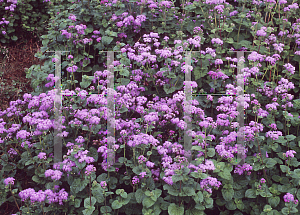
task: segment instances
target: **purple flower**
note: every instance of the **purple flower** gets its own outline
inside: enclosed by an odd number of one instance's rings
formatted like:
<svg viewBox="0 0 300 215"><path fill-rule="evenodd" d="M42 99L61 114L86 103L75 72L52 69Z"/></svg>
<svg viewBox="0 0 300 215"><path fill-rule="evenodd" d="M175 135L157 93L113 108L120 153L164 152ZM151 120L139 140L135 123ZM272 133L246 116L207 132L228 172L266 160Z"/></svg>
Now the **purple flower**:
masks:
<svg viewBox="0 0 300 215"><path fill-rule="evenodd" d="M45 172L45 177L47 177L51 176L51 179L54 180L60 180L61 176L62 176L62 172L58 170L54 170L51 169L47 170Z"/></svg>
<svg viewBox="0 0 300 215"><path fill-rule="evenodd" d="M258 30L256 35L258 36L262 36L263 37L267 35L267 34L263 29L259 29L261 30Z"/></svg>
<svg viewBox="0 0 300 215"><path fill-rule="evenodd" d="M293 150L290 150L285 153L286 157L291 157L291 158L295 156L293 155L297 153Z"/></svg>
<svg viewBox="0 0 300 215"><path fill-rule="evenodd" d="M72 20L75 21L76 21L76 16L72 14L69 14L71 15L67 18Z"/></svg>
<svg viewBox="0 0 300 215"><path fill-rule="evenodd" d="M10 148L8 152L9 154L13 155L17 155L18 153L12 148Z"/></svg>
<svg viewBox="0 0 300 215"><path fill-rule="evenodd" d="M78 68L76 65L71 66L73 67L69 67L68 66L67 71L71 73L73 72L76 72Z"/></svg>
<svg viewBox="0 0 300 215"><path fill-rule="evenodd" d="M172 176L167 176L169 177L163 177L163 179L167 184L172 185L173 185Z"/></svg>
<svg viewBox="0 0 300 215"><path fill-rule="evenodd" d="M147 161L147 157L146 159L143 155L140 155L138 159L139 164L141 164Z"/></svg>
<svg viewBox="0 0 300 215"><path fill-rule="evenodd" d="M215 65L219 65L224 63L223 62L222 59L216 59L215 61Z"/></svg>
<svg viewBox="0 0 300 215"><path fill-rule="evenodd" d="M139 174L143 179L144 177L144 176L148 173L144 172L142 172Z"/></svg>
<svg viewBox="0 0 300 215"><path fill-rule="evenodd" d="M238 14L238 11L234 10L236 11L230 12L229 16L230 14L230 18L232 16L236 16L234 15Z"/></svg>
<svg viewBox="0 0 300 215"><path fill-rule="evenodd" d="M221 184L221 182L220 182L215 178L209 176L209 178L208 176L205 180L204 178L200 183L200 187L210 193L212 193L212 189L209 187L219 188Z"/></svg>
<svg viewBox="0 0 300 215"><path fill-rule="evenodd" d="M260 183L262 183L262 184L266 182L267 181L263 178L261 178Z"/></svg>
<svg viewBox="0 0 300 215"><path fill-rule="evenodd" d="M12 184L13 185L14 184L14 180L16 180L12 177L9 177L5 179L4 182L5 185Z"/></svg>
<svg viewBox="0 0 300 215"><path fill-rule="evenodd" d="M213 38L211 42L213 43L211 44L217 43L215 44L223 45L223 41L221 39L217 38Z"/></svg>
<svg viewBox="0 0 300 215"><path fill-rule="evenodd" d="M95 169L94 165L88 165L86 168L85 174L87 175L87 176L91 174L91 173L96 171L96 167Z"/></svg>
<svg viewBox="0 0 300 215"><path fill-rule="evenodd" d="M41 152L40 152L38 156L39 159L42 159L46 160L47 159L46 154L47 153Z"/></svg>
<svg viewBox="0 0 300 215"><path fill-rule="evenodd" d="M139 178L136 176L134 176L132 182L133 185L139 183Z"/></svg>
<svg viewBox="0 0 300 215"><path fill-rule="evenodd" d="M294 74L295 72L295 67L290 64L291 63L287 63L283 65L286 69L287 70L290 72L292 73L290 74Z"/></svg>
<svg viewBox="0 0 300 215"><path fill-rule="evenodd" d="M153 168L155 164L153 162L147 161L146 164L147 167L152 168Z"/></svg>
<svg viewBox="0 0 300 215"><path fill-rule="evenodd" d="M106 181L101 181L100 184L103 189L104 189L108 186L107 185Z"/></svg>
<svg viewBox="0 0 300 215"><path fill-rule="evenodd" d="M292 194L288 193L283 197L285 202L289 202L292 201L293 203L294 199L294 196Z"/></svg>
<svg viewBox="0 0 300 215"><path fill-rule="evenodd" d="M33 188L29 188L24 190L20 192L19 191L19 195L22 200L23 201L24 201L28 198L33 194L35 193L35 190Z"/></svg>
<svg viewBox="0 0 300 215"><path fill-rule="evenodd" d="M33 192L30 197L31 203L38 202L42 202L44 201L46 197L45 193L41 190L37 191L39 192Z"/></svg>

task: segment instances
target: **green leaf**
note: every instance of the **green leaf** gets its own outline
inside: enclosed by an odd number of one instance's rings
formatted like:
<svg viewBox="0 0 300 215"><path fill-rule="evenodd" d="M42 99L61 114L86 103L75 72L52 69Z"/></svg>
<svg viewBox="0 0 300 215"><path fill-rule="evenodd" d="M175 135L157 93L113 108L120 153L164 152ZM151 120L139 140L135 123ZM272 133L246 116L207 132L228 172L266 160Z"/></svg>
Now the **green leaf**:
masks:
<svg viewBox="0 0 300 215"><path fill-rule="evenodd" d="M79 62L79 61L84 59L84 56L79 54L79 55L74 58L74 62L76 63Z"/></svg>
<svg viewBox="0 0 300 215"><path fill-rule="evenodd" d="M288 142L289 140L289 142L295 139L297 137L293 135L287 135L285 136L287 140Z"/></svg>
<svg viewBox="0 0 300 215"><path fill-rule="evenodd" d="M85 199L84 202L84 207L86 208L90 207L90 198L89 197ZM95 197L91 197L91 206L95 206L94 205L96 202L96 198Z"/></svg>
<svg viewBox="0 0 300 215"><path fill-rule="evenodd" d="M107 179L107 174L105 173L103 173L97 177L97 181L100 183L102 181L106 181Z"/></svg>
<svg viewBox="0 0 300 215"><path fill-rule="evenodd" d="M204 211L205 210L205 206L204 206L200 204L196 204L195 207L197 209L201 211Z"/></svg>
<svg viewBox="0 0 300 215"><path fill-rule="evenodd" d="M248 198L256 198L256 194L255 190L251 189L248 189L245 194L245 197Z"/></svg>
<svg viewBox="0 0 300 215"><path fill-rule="evenodd" d="M280 168L283 173L286 173L290 171L290 168L289 167L284 165L280 165Z"/></svg>
<svg viewBox="0 0 300 215"><path fill-rule="evenodd" d="M292 173L291 177L294 178L299 179L300 177L300 169L295 169Z"/></svg>
<svg viewBox="0 0 300 215"><path fill-rule="evenodd" d="M268 202L273 208L277 207L277 206L280 202L280 197L277 196L273 197L274 196L268 198Z"/></svg>
<svg viewBox="0 0 300 215"><path fill-rule="evenodd" d="M233 38L229 37L231 38L228 38L224 41L230 44L234 43Z"/></svg>
<svg viewBox="0 0 300 215"><path fill-rule="evenodd" d="M222 189L222 194L223 198L227 201L229 201L233 198L234 194L234 190L232 189Z"/></svg>
<svg viewBox="0 0 300 215"><path fill-rule="evenodd" d="M162 191L163 190L157 189L153 191L154 196L157 198L159 198L161 196L162 192Z"/></svg>
<svg viewBox="0 0 300 215"><path fill-rule="evenodd" d="M201 203L203 202L203 193L200 191L197 192L199 193L195 194L197 195L193 197L193 198L195 202L200 204Z"/></svg>
<svg viewBox="0 0 300 215"><path fill-rule="evenodd" d="M128 85L130 83L130 79L122 78L121 79L121 85Z"/></svg>
<svg viewBox="0 0 300 215"><path fill-rule="evenodd" d="M121 69L119 74L123 76L128 77L130 73L129 72L127 69Z"/></svg>
<svg viewBox="0 0 300 215"><path fill-rule="evenodd" d="M83 67L82 71L84 72L88 72L92 71L92 67L90 66L87 66Z"/></svg>
<svg viewBox="0 0 300 215"><path fill-rule="evenodd" d="M277 164L276 160L272 159L273 158L268 158L266 163L266 167L269 168L273 167L276 163Z"/></svg>
<svg viewBox="0 0 300 215"><path fill-rule="evenodd" d="M243 40L239 42L240 46L243 47L250 47L248 46L252 45L250 41L246 40Z"/></svg>
<svg viewBox="0 0 300 215"><path fill-rule="evenodd" d="M80 86L85 89L88 88L88 87L91 83L91 81L82 81L81 83L80 81Z"/></svg>
<svg viewBox="0 0 300 215"><path fill-rule="evenodd" d="M230 180L231 178L232 177L230 172L226 169L225 168L223 172L219 172L218 175L223 178L227 180Z"/></svg>
<svg viewBox="0 0 300 215"><path fill-rule="evenodd" d="M42 45L45 46L47 46L48 42L49 44L49 39L43 39L42 41Z"/></svg>
<svg viewBox="0 0 300 215"><path fill-rule="evenodd" d="M278 139L274 141L282 144L284 144L288 141L284 139L284 136L278 136Z"/></svg>
<svg viewBox="0 0 300 215"><path fill-rule="evenodd" d="M297 213L298 211L298 209L294 207L293 207L291 208L290 209L290 213Z"/></svg>
<svg viewBox="0 0 300 215"><path fill-rule="evenodd" d="M86 184L84 183L82 183L81 179L78 179L78 178L74 180L70 188L72 192L76 194L77 193L81 191L85 188Z"/></svg>
<svg viewBox="0 0 300 215"><path fill-rule="evenodd" d="M145 197L142 202L143 206L147 208L151 207L154 203L155 205L155 201L153 200L149 197Z"/></svg>
<svg viewBox="0 0 300 215"><path fill-rule="evenodd" d="M11 37L12 40L15 41L19 38L18 37L14 35L14 36Z"/></svg>
<svg viewBox="0 0 300 215"><path fill-rule="evenodd" d="M112 209L118 209L122 207L122 202L121 204L118 200L114 200L112 203Z"/></svg>
<svg viewBox="0 0 300 215"><path fill-rule="evenodd" d="M168 190L168 192L170 195L177 196L179 195L179 191L174 188L173 186L166 184L163 186L164 190Z"/></svg>
<svg viewBox="0 0 300 215"><path fill-rule="evenodd" d="M228 202L227 202L225 206L228 210L235 210L237 207L233 200L232 200Z"/></svg>
<svg viewBox="0 0 300 215"><path fill-rule="evenodd" d="M204 215L204 212L201 210L194 208L193 209L189 209L186 211L186 215Z"/></svg>
<svg viewBox="0 0 300 215"><path fill-rule="evenodd" d="M103 214L107 213L106 212L107 210L108 213L112 212L112 211L111 207L107 206L103 206L100 208L100 212Z"/></svg>
<svg viewBox="0 0 300 215"><path fill-rule="evenodd" d="M120 109L120 113L123 113L128 111L129 110L125 107L124 107Z"/></svg>
<svg viewBox="0 0 300 215"><path fill-rule="evenodd" d="M188 187L183 187L182 189L182 193L178 196L195 196L196 194L194 188Z"/></svg>
<svg viewBox="0 0 300 215"><path fill-rule="evenodd" d="M104 45L108 45L113 41L113 37L105 36L103 36L101 40Z"/></svg>
<svg viewBox="0 0 300 215"><path fill-rule="evenodd" d="M32 178L33 181L37 183L40 183L40 180L38 176L34 175Z"/></svg>
<svg viewBox="0 0 300 215"><path fill-rule="evenodd" d="M84 215L90 215L94 212L95 208L94 206L89 206L88 208L82 211Z"/></svg>
<svg viewBox="0 0 300 215"><path fill-rule="evenodd" d="M79 169L83 169L85 167L86 163L84 160L82 163L79 163L79 162L76 158L75 163Z"/></svg>
<svg viewBox="0 0 300 215"><path fill-rule="evenodd" d="M207 156L212 157L216 156L215 155L215 149L213 148L208 148L207 151Z"/></svg>
<svg viewBox="0 0 300 215"><path fill-rule="evenodd" d="M121 197L125 199L127 198L127 194L128 193L124 192L120 194Z"/></svg>
<svg viewBox="0 0 300 215"><path fill-rule="evenodd" d="M236 207L240 210L244 210L244 206L245 208L243 201L240 199L235 201L236 205Z"/></svg>
<svg viewBox="0 0 300 215"><path fill-rule="evenodd" d="M165 84L163 87L166 94L170 94L176 91L176 89L173 85L171 88L169 84Z"/></svg>
<svg viewBox="0 0 300 215"><path fill-rule="evenodd" d="M281 211L282 213L282 214L286 215L290 214L289 211L290 210L286 207L284 207L284 209L283 207Z"/></svg>
<svg viewBox="0 0 300 215"><path fill-rule="evenodd" d="M126 66L130 66L130 59L126 58L122 58L120 61L120 63Z"/></svg>
<svg viewBox="0 0 300 215"><path fill-rule="evenodd" d="M121 189L117 189L116 192L117 195L120 195L121 191ZM123 188L122 190L124 191Z"/></svg>
<svg viewBox="0 0 300 215"><path fill-rule="evenodd" d="M195 80L196 80L200 79L206 75L204 72L203 73L199 67L197 67L193 69L194 77L195 75Z"/></svg>
<svg viewBox="0 0 300 215"><path fill-rule="evenodd" d="M75 203L74 206L75 208L79 208L81 203L82 199L75 199Z"/></svg>
<svg viewBox="0 0 300 215"><path fill-rule="evenodd" d="M175 184L177 181L182 181L183 180L183 176L179 175L174 175L172 176L172 180Z"/></svg>
<svg viewBox="0 0 300 215"><path fill-rule="evenodd" d="M184 206L180 206L180 207L175 204L176 203L171 203L168 208L168 214L171 215L183 215L184 213Z"/></svg>
<svg viewBox="0 0 300 215"><path fill-rule="evenodd" d="M34 163L34 161L30 159L31 160L28 160L25 164L25 166L27 166Z"/></svg>
<svg viewBox="0 0 300 215"><path fill-rule="evenodd" d="M101 190L99 189L92 189L92 193L93 195L96 199L98 203L100 203L104 202L105 199Z"/></svg>

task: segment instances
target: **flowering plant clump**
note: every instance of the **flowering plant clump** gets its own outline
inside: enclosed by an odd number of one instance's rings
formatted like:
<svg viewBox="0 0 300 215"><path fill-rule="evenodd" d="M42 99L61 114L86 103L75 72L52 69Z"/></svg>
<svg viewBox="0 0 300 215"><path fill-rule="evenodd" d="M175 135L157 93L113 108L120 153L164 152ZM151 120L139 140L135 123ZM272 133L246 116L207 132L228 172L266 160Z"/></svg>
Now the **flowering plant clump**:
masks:
<svg viewBox="0 0 300 215"><path fill-rule="evenodd" d="M220 0L193 1L180 3L169 1L109 1L78 1L65 3L48 0L51 17L49 21L46 34L42 36L43 47L36 57L47 59L43 66L33 65L27 72L27 77L32 79L33 92L24 94L22 100L12 101L6 110L0 110L1 174L4 182L0 185L2 202L14 201L18 214L123 214L298 214L300 193L298 189L300 177L299 133L300 117L299 81L300 77L299 52L300 24L298 3L287 1L237 1L230 3ZM62 139L61 158L57 161L57 138ZM61 77L57 77L56 70L61 66Z"/></svg>

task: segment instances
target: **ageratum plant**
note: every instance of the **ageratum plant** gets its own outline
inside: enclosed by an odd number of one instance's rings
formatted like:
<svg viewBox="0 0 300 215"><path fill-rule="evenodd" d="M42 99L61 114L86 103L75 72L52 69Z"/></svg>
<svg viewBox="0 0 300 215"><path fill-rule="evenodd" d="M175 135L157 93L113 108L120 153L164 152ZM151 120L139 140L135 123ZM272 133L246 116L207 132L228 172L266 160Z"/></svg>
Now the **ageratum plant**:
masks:
<svg viewBox="0 0 300 215"><path fill-rule="evenodd" d="M20 1L16 0L2 0L0 3L1 4L0 11L0 40L2 45L10 45L21 40L28 41L29 32L34 36L39 38L44 32L46 25L46 23L50 16L48 13L48 4L42 0L37 1L25 0Z"/></svg>
<svg viewBox="0 0 300 215"><path fill-rule="evenodd" d="M24 100L13 101L8 109L1 112L2 169L1 202L10 201L15 203L19 214L211 214L298 214L299 184L298 160L300 139L298 135L300 102L297 98L299 90L298 56L299 18L294 18L299 10L297 3L284 1L272 2L243 1L231 4L220 1L182 3L182 13L179 22L173 14L178 9L173 2L82 2L74 3L68 10L58 11L64 4L52 8L53 15L48 34L43 36L43 50L37 56L46 59L51 54L42 54L47 50L68 50L62 61L62 90L73 97L63 97L62 137L63 141L63 162L52 165L53 159L54 92L52 88L57 79L54 75L56 58L52 55L42 67L32 66L27 73L32 79L37 91L23 95ZM115 162L108 163L107 128L107 78L109 74L104 55L95 57L98 51L119 51L114 62L115 78L116 129L114 146ZM245 163L236 163L237 154L236 129L239 125L236 119L239 113L237 107L240 97L236 96L241 90L237 85L236 66L243 61L244 65L245 151ZM188 84L192 86L194 93L230 94L230 96L205 95L192 99L192 161L188 162L184 156L185 104L185 88ZM185 51L194 51L191 66L187 68L185 64ZM237 59L235 53L230 54L229 50L249 50L244 58ZM191 71L193 81L185 81L185 73L187 69Z"/></svg>

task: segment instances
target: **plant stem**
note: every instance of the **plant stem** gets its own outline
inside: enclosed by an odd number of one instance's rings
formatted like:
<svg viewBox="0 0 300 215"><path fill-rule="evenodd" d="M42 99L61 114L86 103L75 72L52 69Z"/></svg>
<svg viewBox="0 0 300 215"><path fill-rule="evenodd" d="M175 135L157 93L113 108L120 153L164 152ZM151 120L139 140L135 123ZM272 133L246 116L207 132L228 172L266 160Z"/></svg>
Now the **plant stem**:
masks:
<svg viewBox="0 0 300 215"><path fill-rule="evenodd" d="M21 212L19 207L17 203L13 193L12 194L11 185L10 183L9 187L10 185L10 190L14 199L15 202L19 211Z"/></svg>
<svg viewBox="0 0 300 215"><path fill-rule="evenodd" d="M90 207L91 205L91 177L89 178L90 186L89 184L90 190L90 194L89 192L90 198Z"/></svg>

